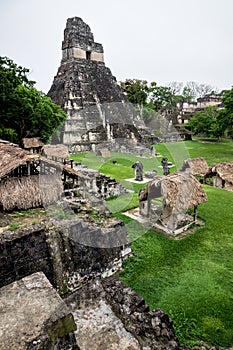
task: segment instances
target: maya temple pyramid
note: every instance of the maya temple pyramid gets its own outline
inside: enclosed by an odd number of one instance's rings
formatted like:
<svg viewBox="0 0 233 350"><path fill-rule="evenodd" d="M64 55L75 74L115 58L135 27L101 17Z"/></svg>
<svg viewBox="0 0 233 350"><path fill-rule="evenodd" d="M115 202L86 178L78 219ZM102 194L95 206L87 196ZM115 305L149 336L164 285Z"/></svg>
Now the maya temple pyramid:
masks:
<svg viewBox="0 0 233 350"><path fill-rule="evenodd" d="M61 106L67 114L67 118L59 134L59 141L69 146L78 145L81 150L95 149L96 145L105 143L111 148L115 148L119 151L119 143L117 140L126 140L125 145L129 146L131 144L136 146L145 140L145 126L143 121L132 105L128 101L126 97L109 68L105 66L104 57L103 46L95 41L89 26L80 17L68 18L64 34L64 39L62 43L62 58L60 66L49 91L48 95L53 101Z"/></svg>

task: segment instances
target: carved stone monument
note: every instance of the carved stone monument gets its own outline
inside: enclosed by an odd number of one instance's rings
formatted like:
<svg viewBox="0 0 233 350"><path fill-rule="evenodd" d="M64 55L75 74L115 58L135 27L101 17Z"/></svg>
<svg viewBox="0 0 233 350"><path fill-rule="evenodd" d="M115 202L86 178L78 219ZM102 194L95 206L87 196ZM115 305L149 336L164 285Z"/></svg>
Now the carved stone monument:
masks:
<svg viewBox="0 0 233 350"><path fill-rule="evenodd" d="M168 163L168 159L165 157L163 157L161 162L163 169L163 175L165 175L165 176L169 174L170 173L170 169Z"/></svg>
<svg viewBox="0 0 233 350"><path fill-rule="evenodd" d="M143 181L143 164L139 161L138 161L131 167L134 168L135 180L138 181Z"/></svg>

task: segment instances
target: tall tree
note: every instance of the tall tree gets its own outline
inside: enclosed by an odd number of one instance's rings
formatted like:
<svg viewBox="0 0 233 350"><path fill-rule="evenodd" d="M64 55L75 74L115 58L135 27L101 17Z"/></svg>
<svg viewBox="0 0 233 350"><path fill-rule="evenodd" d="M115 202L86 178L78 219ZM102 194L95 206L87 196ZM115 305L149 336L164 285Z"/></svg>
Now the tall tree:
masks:
<svg viewBox="0 0 233 350"><path fill-rule="evenodd" d="M127 79L123 82L120 82L121 87L126 94L128 98L129 101L135 105L136 105L140 113L140 115L142 118L143 108L146 105L148 96L149 90L148 84L146 80L132 79Z"/></svg>
<svg viewBox="0 0 233 350"><path fill-rule="evenodd" d="M16 65L13 61L6 57L0 57L0 137L7 139L13 142L21 143L22 138L27 137L39 137L46 143L58 126L65 120L66 116L61 107L53 103L52 100L43 93L35 89L33 85L36 83L28 79L27 75L30 71L27 69Z"/></svg>
<svg viewBox="0 0 233 350"><path fill-rule="evenodd" d="M224 108L219 111L218 122L218 123L224 131L227 131L228 135L232 137L233 139L233 86L231 90L225 90L223 94L223 98L222 99Z"/></svg>
<svg viewBox="0 0 233 350"><path fill-rule="evenodd" d="M216 90L213 86L206 84L201 83L197 83L193 81L188 81L184 87L182 93L183 97L190 102L192 102L196 100L196 99L200 97L204 97L205 95L216 91Z"/></svg>
<svg viewBox="0 0 233 350"><path fill-rule="evenodd" d="M216 137L220 140L224 132L224 130L219 123L218 114L219 116L219 111L214 106L211 106L207 107L202 111L197 112L190 120L186 127L192 131L195 134L203 135L209 137L211 136Z"/></svg>
<svg viewBox="0 0 233 350"><path fill-rule="evenodd" d="M174 96L170 88L165 86L159 86L154 82L152 82L151 85L150 94L149 99L150 97L150 102L152 103L155 111L159 111L162 109L170 108L173 104L173 98Z"/></svg>
<svg viewBox="0 0 233 350"><path fill-rule="evenodd" d="M180 82L173 81L169 83L168 82L168 86L171 90L174 95L181 95L183 84L184 83Z"/></svg>

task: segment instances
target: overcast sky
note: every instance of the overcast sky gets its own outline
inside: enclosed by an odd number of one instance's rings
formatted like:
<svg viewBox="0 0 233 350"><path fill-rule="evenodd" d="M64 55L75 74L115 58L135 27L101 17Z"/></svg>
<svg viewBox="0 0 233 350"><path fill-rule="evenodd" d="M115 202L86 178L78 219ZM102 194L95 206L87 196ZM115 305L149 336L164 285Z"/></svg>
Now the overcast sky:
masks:
<svg viewBox="0 0 233 350"><path fill-rule="evenodd" d="M135 78L155 81L160 85L175 81L183 82L192 81L209 84L220 89L231 89L233 81L233 0L96 0L0 0L0 55L9 57L17 63L31 70L30 78L38 83L36 87L45 92L49 90L61 60L61 45L67 18L76 16L80 17L91 27L95 41L103 44L105 55L105 62L119 82L128 78Z"/></svg>

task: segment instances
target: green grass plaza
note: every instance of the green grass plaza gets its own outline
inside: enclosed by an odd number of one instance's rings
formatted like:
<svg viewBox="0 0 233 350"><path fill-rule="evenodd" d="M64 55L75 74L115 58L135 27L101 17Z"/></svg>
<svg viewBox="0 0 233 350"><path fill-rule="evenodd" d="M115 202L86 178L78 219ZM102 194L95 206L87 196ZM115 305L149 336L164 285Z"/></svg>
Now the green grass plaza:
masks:
<svg viewBox="0 0 233 350"><path fill-rule="evenodd" d="M208 202L201 204L198 210L198 216L206 224L193 233L179 240L174 240L150 230L144 229L142 225L123 214L127 210L138 206L138 190L146 185L127 182L126 179L134 177L132 165L139 160L143 163L144 171L156 170L158 175L162 175L161 158L166 156L175 166L171 168L171 173L179 169L186 158L204 157L209 165L220 162L233 161L233 140L225 139L220 144L214 140L194 138L193 141L162 143L156 146L156 151L161 155L157 157L143 157L130 154L111 152L111 158L103 159L91 152L72 155L71 158L116 179L126 187L131 190L128 194L111 198L106 202L113 215L124 221L131 239L133 255L124 262L123 269L117 276L144 298L151 309L159 307L168 313L173 320L176 333L182 345L187 344L191 346L197 345L203 342L222 347L232 346L233 340L233 233L232 227L233 219L233 193L225 190L206 185L202 185L208 197Z"/></svg>

